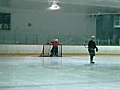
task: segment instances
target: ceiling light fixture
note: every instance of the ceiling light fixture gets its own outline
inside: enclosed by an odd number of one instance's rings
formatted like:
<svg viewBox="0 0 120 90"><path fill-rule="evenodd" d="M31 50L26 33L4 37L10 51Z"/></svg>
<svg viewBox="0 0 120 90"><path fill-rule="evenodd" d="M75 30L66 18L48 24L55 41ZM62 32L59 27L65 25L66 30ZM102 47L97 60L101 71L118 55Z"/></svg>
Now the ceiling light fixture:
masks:
<svg viewBox="0 0 120 90"><path fill-rule="evenodd" d="M59 2L54 0L54 1L51 2L50 7L48 7L48 10L59 10L60 8L59 4L58 6Z"/></svg>

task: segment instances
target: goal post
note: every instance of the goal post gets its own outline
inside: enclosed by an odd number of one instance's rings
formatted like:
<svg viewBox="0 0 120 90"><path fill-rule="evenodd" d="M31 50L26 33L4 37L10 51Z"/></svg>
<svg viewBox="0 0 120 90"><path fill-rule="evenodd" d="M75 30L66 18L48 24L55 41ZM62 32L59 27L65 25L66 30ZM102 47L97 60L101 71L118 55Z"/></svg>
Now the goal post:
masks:
<svg viewBox="0 0 120 90"><path fill-rule="evenodd" d="M51 50L53 46L52 44L43 44L42 51L40 55L42 57L50 57L51 53ZM62 44L61 44L59 45L58 46L58 57L62 57Z"/></svg>

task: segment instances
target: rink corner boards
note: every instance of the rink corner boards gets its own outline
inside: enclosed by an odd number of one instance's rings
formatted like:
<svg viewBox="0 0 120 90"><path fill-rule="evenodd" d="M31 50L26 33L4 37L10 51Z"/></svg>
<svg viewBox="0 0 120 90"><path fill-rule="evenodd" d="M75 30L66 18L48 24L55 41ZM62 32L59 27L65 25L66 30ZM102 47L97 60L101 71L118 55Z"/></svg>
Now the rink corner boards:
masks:
<svg viewBox="0 0 120 90"><path fill-rule="evenodd" d="M39 55L41 54L39 54L31 53L33 54L25 53L20 54L22 53L8 53L10 54L6 53L8 54L4 53L6 54L2 53L4 54L0 54L0 57L5 56L5 57L8 56L15 57L13 56L17 57L21 57L19 56L24 57L22 56L27 57L27 56L34 57L43 57ZM77 53L64 53L63 52L62 57L72 57L75 56L73 57L85 56L89 56L89 54L85 54ZM96 56L120 56L120 54L97 54L96 52ZM49 57L48 55L47 57Z"/></svg>

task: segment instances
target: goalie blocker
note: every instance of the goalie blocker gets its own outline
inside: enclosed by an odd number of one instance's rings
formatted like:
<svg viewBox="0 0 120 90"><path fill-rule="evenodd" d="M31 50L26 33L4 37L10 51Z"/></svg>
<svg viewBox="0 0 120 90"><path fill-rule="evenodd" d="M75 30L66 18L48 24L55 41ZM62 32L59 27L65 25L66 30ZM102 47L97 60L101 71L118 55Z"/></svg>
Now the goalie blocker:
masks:
<svg viewBox="0 0 120 90"><path fill-rule="evenodd" d="M43 48L41 53L40 56L43 57L50 57L51 54L52 44L43 44ZM59 45L58 46L58 57L62 57L62 44L61 44Z"/></svg>

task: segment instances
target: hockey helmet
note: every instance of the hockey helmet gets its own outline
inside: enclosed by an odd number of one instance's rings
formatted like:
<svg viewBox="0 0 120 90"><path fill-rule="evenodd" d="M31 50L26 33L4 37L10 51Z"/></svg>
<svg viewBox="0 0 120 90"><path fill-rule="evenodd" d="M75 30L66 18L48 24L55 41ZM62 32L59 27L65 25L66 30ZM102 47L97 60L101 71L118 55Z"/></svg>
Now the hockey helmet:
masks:
<svg viewBox="0 0 120 90"><path fill-rule="evenodd" d="M95 36L91 36L91 39L95 39Z"/></svg>
<svg viewBox="0 0 120 90"><path fill-rule="evenodd" d="M55 41L58 41L58 39L55 39Z"/></svg>

